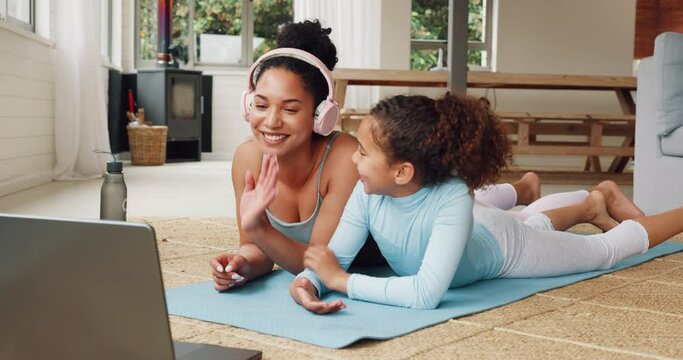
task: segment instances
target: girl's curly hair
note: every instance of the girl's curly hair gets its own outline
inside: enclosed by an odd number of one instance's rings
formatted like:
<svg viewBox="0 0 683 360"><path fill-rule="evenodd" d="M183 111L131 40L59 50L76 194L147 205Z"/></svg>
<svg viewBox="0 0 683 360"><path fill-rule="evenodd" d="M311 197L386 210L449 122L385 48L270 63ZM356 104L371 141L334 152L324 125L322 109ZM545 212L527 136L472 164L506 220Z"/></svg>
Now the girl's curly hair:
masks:
<svg viewBox="0 0 683 360"><path fill-rule="evenodd" d="M464 96L458 96L448 93L436 100L423 96L396 96L380 101L369 113L377 122L373 135L374 140L387 156L389 162L408 161L415 166L417 178L426 186L438 184L456 176L462 178L471 190L495 182L512 157L510 142L498 118L485 100Z"/></svg>
<svg viewBox="0 0 683 360"><path fill-rule="evenodd" d="M323 28L318 20L311 21L307 20L302 22L288 24L281 29L276 38L276 48L288 47L303 50L317 57L331 71L338 61L336 48L330 39L331 28ZM290 57L274 57L267 60L260 66L254 82L256 84L263 73L269 68L284 68L300 76L306 90L314 96L315 103L314 107L325 99L329 92L326 80L317 68L301 60Z"/></svg>

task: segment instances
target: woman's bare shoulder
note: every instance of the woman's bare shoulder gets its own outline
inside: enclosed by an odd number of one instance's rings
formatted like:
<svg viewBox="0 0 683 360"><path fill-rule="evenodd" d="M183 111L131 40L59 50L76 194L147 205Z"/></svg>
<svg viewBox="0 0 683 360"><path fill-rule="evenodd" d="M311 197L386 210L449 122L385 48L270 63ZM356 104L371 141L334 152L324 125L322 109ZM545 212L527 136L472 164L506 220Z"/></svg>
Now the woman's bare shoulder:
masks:
<svg viewBox="0 0 683 360"><path fill-rule="evenodd" d="M348 156L350 162L350 158L357 148L357 143L356 138L349 134L344 132L341 132L334 141L330 150L329 156L341 157Z"/></svg>
<svg viewBox="0 0 683 360"><path fill-rule="evenodd" d="M323 182L325 187L330 184L330 181L345 183L355 184L355 181L358 177L356 166L352 161L352 157L358 146L355 138L347 133L340 133L334 142L328 154L326 162L323 171Z"/></svg>

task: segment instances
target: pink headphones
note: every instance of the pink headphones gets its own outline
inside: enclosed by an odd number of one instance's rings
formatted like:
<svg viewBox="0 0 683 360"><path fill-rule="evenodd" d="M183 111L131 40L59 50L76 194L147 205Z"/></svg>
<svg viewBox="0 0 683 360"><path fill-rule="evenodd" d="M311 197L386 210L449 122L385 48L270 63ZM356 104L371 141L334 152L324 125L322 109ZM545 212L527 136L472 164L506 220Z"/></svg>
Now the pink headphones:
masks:
<svg viewBox="0 0 683 360"><path fill-rule="evenodd" d="M247 115L251 111L253 98L253 93L255 89L254 78L255 73L263 62L268 59L275 57L292 57L306 62L314 66L320 70L328 85L328 96L316 108L314 116L314 132L325 136L331 133L336 123L340 111L339 106L334 99L334 82L332 74L326 66L315 56L305 51L294 48L279 48L270 51L258 58L250 68L247 75L248 83L248 88L243 92L241 101L242 111L244 119L248 121Z"/></svg>

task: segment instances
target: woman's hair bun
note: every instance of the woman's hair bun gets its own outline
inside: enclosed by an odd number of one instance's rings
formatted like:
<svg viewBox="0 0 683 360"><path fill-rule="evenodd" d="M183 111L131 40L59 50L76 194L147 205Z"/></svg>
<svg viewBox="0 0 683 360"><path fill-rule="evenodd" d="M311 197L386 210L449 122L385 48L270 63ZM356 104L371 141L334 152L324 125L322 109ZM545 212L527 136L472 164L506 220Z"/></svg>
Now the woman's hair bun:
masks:
<svg viewBox="0 0 683 360"><path fill-rule="evenodd" d="M329 70L332 70L338 61L336 47L329 38L332 28L323 28L318 20L306 20L301 22L288 24L283 27L278 34L276 40L278 48L287 47L296 48L310 53L318 58L327 66Z"/></svg>

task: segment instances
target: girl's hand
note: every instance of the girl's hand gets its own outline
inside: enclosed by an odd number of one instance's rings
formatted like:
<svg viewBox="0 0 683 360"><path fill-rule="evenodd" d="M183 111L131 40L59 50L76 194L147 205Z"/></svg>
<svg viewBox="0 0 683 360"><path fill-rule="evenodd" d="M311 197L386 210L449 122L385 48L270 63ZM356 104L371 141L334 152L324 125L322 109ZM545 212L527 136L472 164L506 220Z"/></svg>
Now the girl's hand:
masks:
<svg viewBox="0 0 683 360"><path fill-rule="evenodd" d="M308 279L301 277L295 279L290 285L290 294L295 301L296 302L308 310L317 314L326 314L335 312L343 309L347 306L340 300L336 300L332 302L326 302L319 300L316 294L316 289Z"/></svg>
<svg viewBox="0 0 683 360"><path fill-rule="evenodd" d="M253 176L248 169L245 175L245 185L240 204L240 213L241 227L246 231L250 231L255 229L264 222L264 211L277 194L277 188L278 166L276 156L264 153L262 161L261 171L258 179L255 184Z"/></svg>
<svg viewBox="0 0 683 360"><path fill-rule="evenodd" d="M239 274L246 274L249 270L249 263L243 256L236 254L222 254L211 260L210 263L211 271L214 282L214 288L218 291L223 291L244 285L247 281L245 276Z"/></svg>
<svg viewBox="0 0 683 360"><path fill-rule="evenodd" d="M327 287L336 291L346 293L346 286L349 275L340 266L335 255L330 249L325 246L317 245L313 245L308 248L304 254L304 266L313 270L320 278Z"/></svg>

